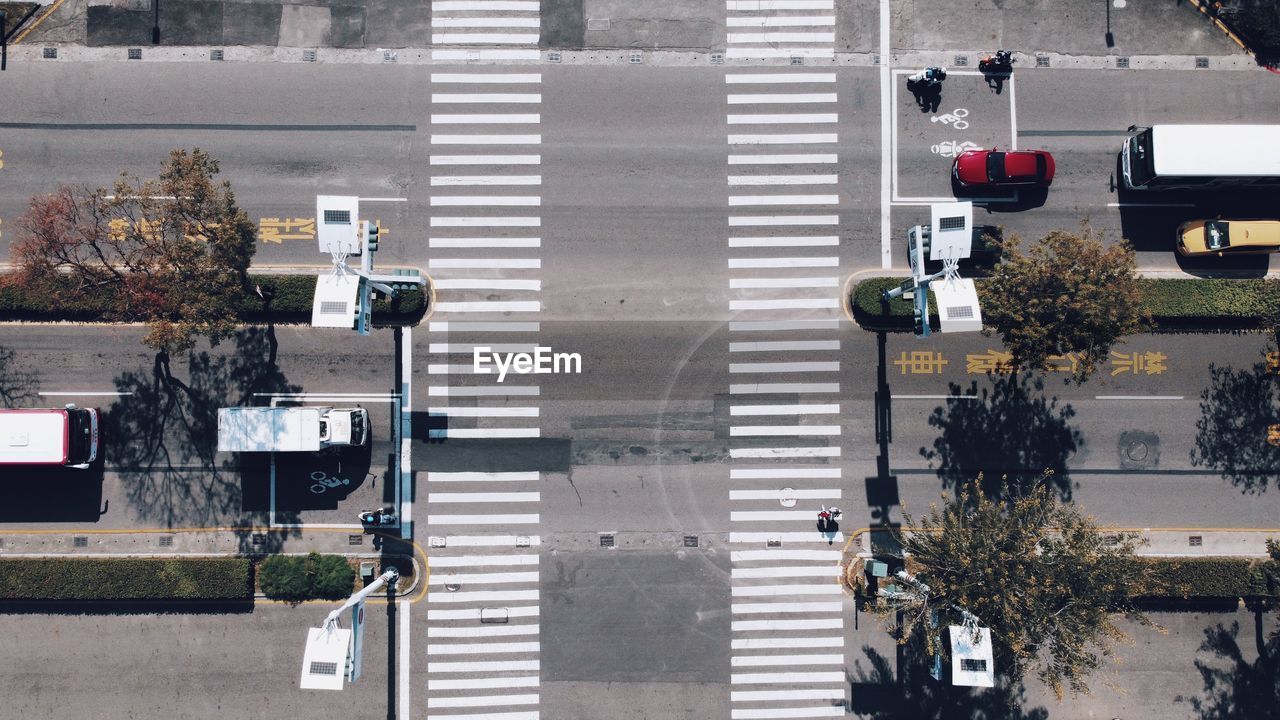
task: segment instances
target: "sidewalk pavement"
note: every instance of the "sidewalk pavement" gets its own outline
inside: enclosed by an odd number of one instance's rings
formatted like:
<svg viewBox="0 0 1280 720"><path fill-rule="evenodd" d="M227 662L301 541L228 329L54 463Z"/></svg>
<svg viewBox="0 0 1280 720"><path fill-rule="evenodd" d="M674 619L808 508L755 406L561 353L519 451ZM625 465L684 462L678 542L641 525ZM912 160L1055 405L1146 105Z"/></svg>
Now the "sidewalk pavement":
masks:
<svg viewBox="0 0 1280 720"><path fill-rule="evenodd" d="M1121 7L1107 0L979 0L970 4L943 0L893 0L890 4L890 50L895 64L915 63L921 53L933 53L932 61L954 66L957 54L972 55L1006 46L1025 54L1045 53L1054 58L1053 66L1071 66L1083 57L1126 57L1132 67L1196 67L1188 58L1209 57L1211 68L1256 68L1251 58L1190 3L1161 0L1130 0ZM40 0L52 8L20 42L25 45L152 48L153 2L159 2L160 47L359 49L426 49L431 47L433 10L427 0ZM663 61L663 51L704 54L727 49L727 12L722 1L674 2L667 0L538 0L538 47L543 50L580 51L622 49L647 51L647 62ZM869 65L880 52L880 0L836 0L834 35L835 64L846 64L850 56L863 56ZM280 59L277 54L226 52L226 60ZM530 17L529 12L497 11L496 15ZM438 14L466 16L476 12L448 10ZM602 56L597 61L626 61Z"/></svg>

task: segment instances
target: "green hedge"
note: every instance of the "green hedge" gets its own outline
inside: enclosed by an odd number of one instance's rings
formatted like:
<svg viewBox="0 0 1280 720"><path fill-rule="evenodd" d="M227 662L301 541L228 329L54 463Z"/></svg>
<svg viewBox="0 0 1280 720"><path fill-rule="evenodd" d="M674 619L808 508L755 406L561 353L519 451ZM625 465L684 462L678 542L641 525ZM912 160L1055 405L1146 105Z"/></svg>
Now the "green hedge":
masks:
<svg viewBox="0 0 1280 720"><path fill-rule="evenodd" d="M192 600L247 600L253 598L253 570L251 561L243 558L200 558L166 559L122 558L45 558L39 559L0 559L0 600L73 600L77 601L106 600L121 601Z"/></svg>
<svg viewBox="0 0 1280 720"><path fill-rule="evenodd" d="M301 600L317 598L332 599L344 599L353 592L355 573L345 557L334 555L321 555L314 552L302 557L278 555L270 556L259 565L259 587L267 597L289 600Z"/></svg>
<svg viewBox="0 0 1280 720"><path fill-rule="evenodd" d="M250 275L249 284L275 290L269 309L263 299L252 293L246 294L240 305L240 315L243 322L258 323L268 321L305 324L310 322L316 275ZM93 321L101 319L110 299L107 291L88 296L75 303L64 303L58 308L51 307L47 297L39 297L24 292L8 283L0 282L0 321ZM375 301L372 319L376 326L394 326L413 325L419 322L427 311L427 295L422 289L399 291L394 301L383 298Z"/></svg>
<svg viewBox="0 0 1280 720"><path fill-rule="evenodd" d="M1261 568L1262 562L1243 558L1204 557L1200 558L1141 558L1151 573L1149 587L1140 594L1144 598L1193 599L1235 599L1258 594L1259 587L1255 581L1255 573Z"/></svg>
<svg viewBox="0 0 1280 720"><path fill-rule="evenodd" d="M1158 279L1144 278L1139 281L1144 294L1144 309L1151 314L1156 330L1198 329L1243 329L1259 327L1269 317L1274 317L1280 309L1280 283L1263 279ZM881 278L865 279L855 287L851 299L854 316L862 327L873 330L908 331L912 328L913 306L902 299L890 300L886 311L881 301L881 291L898 286L905 278ZM937 320L936 308L931 292L929 300L931 320L936 326ZM980 301L984 292L984 281L976 280Z"/></svg>

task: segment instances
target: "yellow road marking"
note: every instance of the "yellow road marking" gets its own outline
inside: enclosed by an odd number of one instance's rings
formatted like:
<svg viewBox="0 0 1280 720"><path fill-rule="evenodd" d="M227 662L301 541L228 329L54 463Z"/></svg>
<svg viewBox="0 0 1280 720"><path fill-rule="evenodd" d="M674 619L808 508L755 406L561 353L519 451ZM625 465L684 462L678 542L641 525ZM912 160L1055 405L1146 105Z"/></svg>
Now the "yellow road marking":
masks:
<svg viewBox="0 0 1280 720"><path fill-rule="evenodd" d="M15 45L19 43L33 30L56 11L66 0L57 0L43 15L36 20L21 33L10 43Z"/></svg>

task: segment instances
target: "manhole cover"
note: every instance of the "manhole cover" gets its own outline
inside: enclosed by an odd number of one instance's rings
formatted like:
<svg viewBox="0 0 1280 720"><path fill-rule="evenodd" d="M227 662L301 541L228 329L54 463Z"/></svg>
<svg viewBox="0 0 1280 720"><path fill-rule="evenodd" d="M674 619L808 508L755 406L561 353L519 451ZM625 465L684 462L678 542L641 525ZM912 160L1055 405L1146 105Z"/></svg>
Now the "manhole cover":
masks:
<svg viewBox="0 0 1280 720"><path fill-rule="evenodd" d="M695 548L699 546L699 539L697 535L685 535L684 538L684 546L686 547Z"/></svg>
<svg viewBox="0 0 1280 720"><path fill-rule="evenodd" d="M1189 546L1194 547L1198 547L1202 546L1203 541L1203 537L1199 535L1193 535L1188 537L1189 541Z"/></svg>
<svg viewBox="0 0 1280 720"><path fill-rule="evenodd" d="M766 539L766 548L778 548L782 547L782 540L780 536L774 536Z"/></svg>
<svg viewBox="0 0 1280 720"><path fill-rule="evenodd" d="M140 60L142 57L142 52L141 48L129 48L127 51L127 56L129 60Z"/></svg>
<svg viewBox="0 0 1280 720"><path fill-rule="evenodd" d="M1210 65L1209 57L1196 57L1195 62L1195 67L1198 69L1208 69Z"/></svg>
<svg viewBox="0 0 1280 720"><path fill-rule="evenodd" d="M45 59L57 59L58 55L58 49L55 47L44 47L42 53L42 57Z"/></svg>
<svg viewBox="0 0 1280 720"><path fill-rule="evenodd" d="M211 61L224 61L224 49L211 49L210 53L210 57Z"/></svg>
<svg viewBox="0 0 1280 720"><path fill-rule="evenodd" d="M173 547L174 537L170 535L159 536L159 543L160 547Z"/></svg>
<svg viewBox="0 0 1280 720"><path fill-rule="evenodd" d="M1159 437L1152 433L1134 430L1121 433L1117 447L1120 464L1121 468L1131 470L1156 468L1159 463Z"/></svg>
<svg viewBox="0 0 1280 720"><path fill-rule="evenodd" d="M1130 61L1129 57L1120 56L1115 58L1116 67L1120 69L1128 69L1130 66Z"/></svg>
<svg viewBox="0 0 1280 720"><path fill-rule="evenodd" d="M447 546L446 538L439 536L431 536L429 539L429 547L434 548L443 548Z"/></svg>
<svg viewBox="0 0 1280 720"><path fill-rule="evenodd" d="M313 49L308 49L303 51L303 62L316 62L317 58L317 51Z"/></svg>
<svg viewBox="0 0 1280 720"><path fill-rule="evenodd" d="M359 545L363 545L363 535L359 534L348 534L348 543L352 546Z"/></svg>
<svg viewBox="0 0 1280 720"><path fill-rule="evenodd" d="M1036 66L1045 68L1050 67L1050 57L1044 55L1036 56Z"/></svg>
<svg viewBox="0 0 1280 720"><path fill-rule="evenodd" d="M611 548L615 547L615 536L611 533L600 533L599 538L600 548Z"/></svg>
<svg viewBox="0 0 1280 720"><path fill-rule="evenodd" d="M781 489L779 501L782 507L791 508L796 506L797 502L794 489L789 487Z"/></svg>
<svg viewBox="0 0 1280 720"><path fill-rule="evenodd" d="M455 577L446 577L443 582L445 589L450 592L457 592L461 587L461 582L459 578Z"/></svg>
<svg viewBox="0 0 1280 720"><path fill-rule="evenodd" d="M88 542L88 538L85 536L77 536L73 538L73 546L77 548L83 548L87 547Z"/></svg>

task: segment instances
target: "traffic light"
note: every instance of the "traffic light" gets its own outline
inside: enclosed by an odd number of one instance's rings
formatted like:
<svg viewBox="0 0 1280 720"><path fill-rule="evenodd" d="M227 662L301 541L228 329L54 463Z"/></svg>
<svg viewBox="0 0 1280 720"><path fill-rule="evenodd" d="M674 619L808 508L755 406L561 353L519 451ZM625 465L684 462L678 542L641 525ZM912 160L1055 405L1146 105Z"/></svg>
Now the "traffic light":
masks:
<svg viewBox="0 0 1280 720"><path fill-rule="evenodd" d="M375 223L366 223L366 233L367 239L366 248L368 252L375 252L377 249L380 227Z"/></svg>

